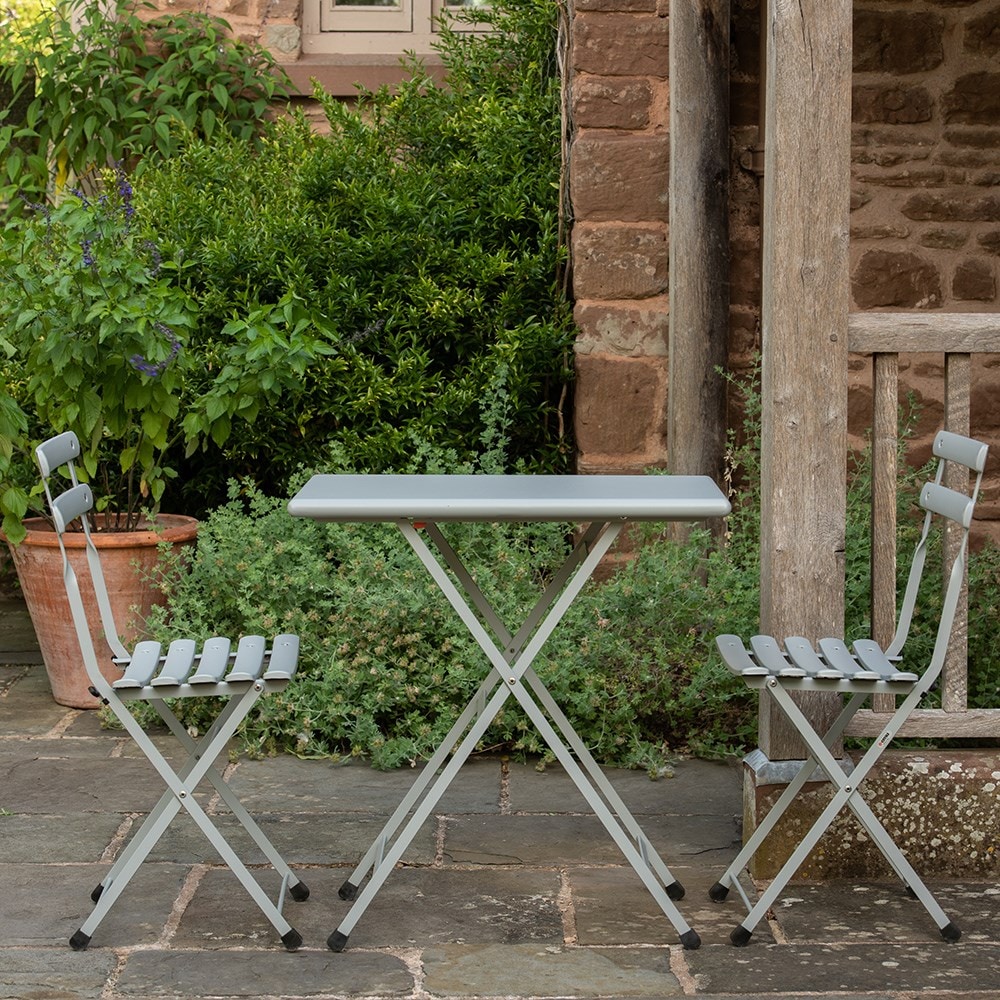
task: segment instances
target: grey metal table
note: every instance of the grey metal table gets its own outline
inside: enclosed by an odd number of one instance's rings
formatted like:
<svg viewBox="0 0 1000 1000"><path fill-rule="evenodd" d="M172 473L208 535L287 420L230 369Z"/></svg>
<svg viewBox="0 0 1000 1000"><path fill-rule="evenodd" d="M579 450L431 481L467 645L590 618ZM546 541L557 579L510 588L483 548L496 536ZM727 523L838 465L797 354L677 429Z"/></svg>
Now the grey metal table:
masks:
<svg viewBox="0 0 1000 1000"><path fill-rule="evenodd" d="M492 670L340 891L341 898L355 902L327 942L332 951L342 951L354 927L508 697L516 699L678 933L685 949L698 948L701 940L674 905L684 892L534 671L533 660L628 521L693 521L727 515L731 506L713 480L699 476L315 475L287 505L291 515L332 522L394 522L491 663ZM507 629L440 528L443 522L567 522L588 527L516 632ZM436 556L424 536L435 546Z"/></svg>

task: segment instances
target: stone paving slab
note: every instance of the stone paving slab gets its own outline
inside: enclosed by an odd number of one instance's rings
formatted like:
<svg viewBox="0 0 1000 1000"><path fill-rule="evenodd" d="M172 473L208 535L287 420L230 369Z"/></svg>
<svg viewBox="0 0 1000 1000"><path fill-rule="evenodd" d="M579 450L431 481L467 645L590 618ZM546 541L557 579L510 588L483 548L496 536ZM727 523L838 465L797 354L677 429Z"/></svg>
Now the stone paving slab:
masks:
<svg viewBox="0 0 1000 1000"><path fill-rule="evenodd" d="M591 815L551 813L491 816L463 815L448 819L445 858L455 864L617 864L623 860L622 853L599 819ZM723 853L728 859L735 840L735 831L730 817L704 816L680 816L676 817L644 817L642 828L667 865L691 862L695 857L707 861L714 852L716 864Z"/></svg>
<svg viewBox="0 0 1000 1000"><path fill-rule="evenodd" d="M572 899L577 944L590 946L638 944L675 945L678 939L676 931L643 885L637 874L629 868L617 867L569 870L566 877ZM729 934L739 919L740 910L717 905L708 899L708 890L717 873L698 869L671 868L672 872L685 888L685 897L677 903L681 913L705 943L728 941ZM758 931L761 940L774 940L766 923Z"/></svg>
<svg viewBox="0 0 1000 1000"><path fill-rule="evenodd" d="M96 949L78 954L67 948L30 948L6 947L1 950L0 995L7 1000L97 1000L103 996L106 983L115 971L118 959L113 951Z"/></svg>
<svg viewBox="0 0 1000 1000"><path fill-rule="evenodd" d="M313 814L297 813L285 816L255 814L254 818L270 841L283 857L294 860L297 865L338 865L353 868L382 829L383 818L366 815ZM207 860L213 863L219 858L191 817L185 813L178 815L151 853L151 858L191 864ZM210 817L247 865L266 864L267 858L235 818L227 813ZM433 864L437 855L436 821L432 818L424 825L403 856L403 862L411 864Z"/></svg>
<svg viewBox="0 0 1000 1000"><path fill-rule="evenodd" d="M683 994L682 988L669 966L669 951L656 948L589 949L558 946L540 947L524 944L487 946L449 945L424 950L423 957L426 990L436 996L447 997L504 996L561 997L565 996L654 997L675 997Z"/></svg>
<svg viewBox="0 0 1000 1000"><path fill-rule="evenodd" d="M0 883L4 888L3 908L0 917L0 938L4 946L29 945L48 947L66 943L92 911L91 893L107 873L108 865L0 864ZM94 947L152 945L159 941L188 871L179 865L149 865L142 866L92 937Z"/></svg>
<svg viewBox="0 0 1000 1000"><path fill-rule="evenodd" d="M18 814L0 815L0 860L6 863L31 863L43 858L46 864L59 864L72 862L89 863L102 856L122 826L124 818L119 814L84 813L70 815ZM0 789L0 805L4 804L5 797ZM67 828L72 829L72 836L67 836Z"/></svg>
<svg viewBox="0 0 1000 1000"><path fill-rule="evenodd" d="M0 744L0 779L7 808L18 813L62 814L66 813L147 811L154 806L165 787L148 762L132 759L111 760L66 753L59 757L41 754L30 745L26 754Z"/></svg>
<svg viewBox="0 0 1000 1000"><path fill-rule="evenodd" d="M17 734L22 737L42 735L50 731L68 716L71 710L54 702L44 668L39 665L19 672L0 700L0 734Z"/></svg>
<svg viewBox="0 0 1000 1000"><path fill-rule="evenodd" d="M672 768L668 775L652 781L645 771L614 771L613 787L629 810L637 815L650 814L730 815L737 819L741 816L742 771L732 763L686 760L681 767ZM530 767L512 769L509 783L510 812L593 812L569 776L557 763L540 770Z"/></svg>
<svg viewBox="0 0 1000 1000"><path fill-rule="evenodd" d="M303 760L288 754L260 761L242 761L230 778L231 787L251 812L264 811L358 813L392 814L419 775L420 768L402 768L388 772L375 771L365 762L354 759L338 760ZM469 760L434 808L435 815L454 812L496 814L499 810L501 764L498 758Z"/></svg>
<svg viewBox="0 0 1000 1000"><path fill-rule="evenodd" d="M280 949L213 951L195 950L135 952L129 956L115 986L115 996L143 998L174 998L184 1000L195 997L309 997L354 996L402 997L413 995L414 979L403 960L392 955L370 952L345 952L337 955L327 950L301 950L293 954Z"/></svg>
<svg viewBox="0 0 1000 1000"><path fill-rule="evenodd" d="M0 598L0 635L4 636L0 649L0 663L16 665L27 664L38 664L42 662L33 626L25 608L23 600L17 599Z"/></svg>
<svg viewBox="0 0 1000 1000"><path fill-rule="evenodd" d="M557 902L561 883L557 872L486 871L470 874L424 869L403 869L393 873L351 932L347 948L419 948L450 943L486 944L516 942L562 944L564 927ZM274 930L229 871L220 869L208 872L200 881L171 940L171 946L217 948L257 945L276 940ZM311 948L325 948L327 939L349 912L349 904L339 899L337 891L350 872L346 870L307 869L298 873L311 892L308 900L298 903L287 901L283 913ZM280 881L269 871L257 873L266 892L276 900Z"/></svg>
<svg viewBox="0 0 1000 1000"><path fill-rule="evenodd" d="M863 945L815 944L803 945L751 943L738 951L726 945L709 945L685 954L685 960L699 992L812 992L818 987L827 991L862 992L876 986L886 991L927 990L972 991L986 989L1000 991L1000 944L946 944L940 940L917 944L881 944Z"/></svg>
<svg viewBox="0 0 1000 1000"><path fill-rule="evenodd" d="M829 882L821 886L799 884L790 886L773 908L789 942L837 939L852 943L915 941L941 942L940 933L920 902L906 895L898 883L862 883ZM964 942L1000 941L1000 886L977 883L945 883L928 879L927 885L945 911L962 930Z"/></svg>

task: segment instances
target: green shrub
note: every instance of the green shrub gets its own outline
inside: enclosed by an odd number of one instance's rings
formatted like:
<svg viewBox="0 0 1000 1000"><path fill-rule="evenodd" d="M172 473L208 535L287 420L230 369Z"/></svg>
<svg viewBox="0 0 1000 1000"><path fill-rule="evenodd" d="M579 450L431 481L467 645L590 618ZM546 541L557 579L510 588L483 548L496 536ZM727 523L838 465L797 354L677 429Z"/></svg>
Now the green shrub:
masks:
<svg viewBox="0 0 1000 1000"><path fill-rule="evenodd" d="M323 336L332 353L324 364L310 367L278 406L250 425L234 425L212 450L187 457L182 477L209 500L223 497L228 476L249 476L273 489L285 483L299 464L320 465L331 441L346 449L356 467L382 471L406 463L415 438L472 459L484 428L481 403L502 389L506 397L511 464L556 470L567 468L572 450L563 430L573 331L569 304L561 291L559 79L554 60L558 7L545 0L515 0L489 12L495 35L443 33L441 47L450 86L438 87L417 63L398 90L366 94L355 109L318 91L331 129L321 136L295 115L271 125L251 155L244 142L219 131L210 140L191 138L169 159L145 169L135 194L145 218L156 218L156 239L165 258L184 262L177 279L198 307L197 341L205 346L207 380L227 366L236 390L256 345L305 327ZM200 495L180 505L197 510Z"/></svg>

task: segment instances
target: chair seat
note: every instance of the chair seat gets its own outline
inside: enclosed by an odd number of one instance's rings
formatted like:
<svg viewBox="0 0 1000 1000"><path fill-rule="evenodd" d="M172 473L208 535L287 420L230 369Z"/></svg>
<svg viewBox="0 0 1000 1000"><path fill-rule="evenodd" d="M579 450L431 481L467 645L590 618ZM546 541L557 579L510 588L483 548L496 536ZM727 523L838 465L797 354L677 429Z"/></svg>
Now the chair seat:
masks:
<svg viewBox="0 0 1000 1000"><path fill-rule="evenodd" d="M728 634L717 637L717 647L729 671L751 683L761 683L772 676L789 687L801 686L794 682L823 681L826 689L849 691L856 685L877 685L896 690L912 687L919 677L912 672L900 670L876 643L870 640L858 640L849 648L841 639L829 638L820 639L816 648L803 637L789 637L781 644L774 637L758 635L751 638L749 651L738 636Z"/></svg>
<svg viewBox="0 0 1000 1000"><path fill-rule="evenodd" d="M282 634L273 638L269 648L263 636L243 636L233 653L231 640L225 637L213 637L203 643L199 653L196 640L185 638L172 641L165 652L158 641L145 641L137 644L130 659L121 664L125 673L111 685L118 691L151 698L163 697L167 688L171 697L224 694L228 685L241 686L261 680L271 687L282 686L294 677L298 661L299 637L292 634Z"/></svg>

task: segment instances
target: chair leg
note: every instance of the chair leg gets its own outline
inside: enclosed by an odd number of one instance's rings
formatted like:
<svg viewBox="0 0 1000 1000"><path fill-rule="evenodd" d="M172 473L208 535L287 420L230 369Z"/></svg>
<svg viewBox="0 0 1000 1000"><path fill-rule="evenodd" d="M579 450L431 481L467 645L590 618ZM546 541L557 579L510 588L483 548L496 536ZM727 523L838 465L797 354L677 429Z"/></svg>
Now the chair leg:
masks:
<svg viewBox="0 0 1000 1000"><path fill-rule="evenodd" d="M226 806L233 814L257 845L273 867L287 882L289 892L295 901L303 901L309 897L309 890L288 865L252 816L240 801L221 773L213 766L207 769L205 776L219 794ZM156 706L164 720L183 746L187 749L192 760L204 755L199 748L206 743L211 732L198 741L194 740L166 706L158 702Z"/></svg>
<svg viewBox="0 0 1000 1000"><path fill-rule="evenodd" d="M729 890L801 791L818 765L816 755L808 754L799 770L728 867L724 875L709 889L709 897L716 902L722 902L727 898ZM868 695L858 694L850 698L823 738L823 745L829 749L840 738L845 728L866 699Z"/></svg>
<svg viewBox="0 0 1000 1000"><path fill-rule="evenodd" d="M831 801L817 819L741 924L733 932L730 939L735 946L748 943L756 925L782 892L791 878L838 814L846 807L850 808L892 868L923 904L946 940L953 941L960 937L960 930L946 915L860 794L859 787L884 750L901 721L909 712L909 705L900 706L884 737L870 747L850 776L845 775L825 743L811 726L789 693L773 680L768 682L768 689L783 712L805 741L810 752L836 789Z"/></svg>
<svg viewBox="0 0 1000 1000"><path fill-rule="evenodd" d="M179 772L175 772L117 696L108 701L129 734L167 784L168 789L112 869L112 876L103 882L93 911L70 942L74 949L86 947L97 927L179 811L183 806L207 839L274 927L288 950L294 950L301 946L302 938L280 913L197 801L194 792L262 691L261 685L254 684L241 694L232 696L210 730L211 738L196 745L201 754L191 755Z"/></svg>

